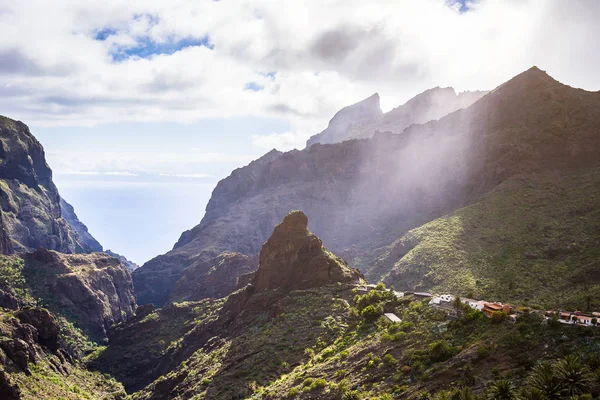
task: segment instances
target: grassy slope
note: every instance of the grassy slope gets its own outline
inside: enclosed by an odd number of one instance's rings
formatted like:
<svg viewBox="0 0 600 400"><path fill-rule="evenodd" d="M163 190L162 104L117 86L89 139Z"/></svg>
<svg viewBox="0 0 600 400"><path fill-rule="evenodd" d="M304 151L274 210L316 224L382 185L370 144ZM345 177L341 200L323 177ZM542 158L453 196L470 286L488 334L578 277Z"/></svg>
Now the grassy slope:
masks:
<svg viewBox="0 0 600 400"><path fill-rule="evenodd" d="M492 321L476 311L463 311L463 316L455 321L448 321L444 313L409 298L399 300L385 292L380 296L372 296L367 301L352 299L352 291L325 287L308 291L294 292L267 308L242 325L239 334L223 338L215 337L172 371L164 375L144 389L132 395L131 399L265 399L373 399L410 398L422 391L437 392L441 390L467 386L480 393L495 379L509 378L516 386L524 386L528 371L541 359L555 359L574 353L592 370L600 366L600 353L596 344L600 334L599 329L542 324L540 316L528 315L515 324L504 321ZM383 311L396 313L404 322L400 324L390 324L381 318L372 323L356 314L371 303Z"/></svg>
<svg viewBox="0 0 600 400"><path fill-rule="evenodd" d="M369 273L371 279L382 278L393 264L393 270L385 278L386 282L392 284L397 288L442 291L547 307L569 307L581 309L587 308L587 297L591 297L591 308L600 309L600 207L600 170L572 175L544 175L515 177L511 179L483 197L480 201L412 230L387 249L387 254L379 259ZM400 259L392 257L394 246L411 250Z"/></svg>
<svg viewBox="0 0 600 400"><path fill-rule="evenodd" d="M345 285L333 291L331 287L293 292L266 309L260 305L248 315L241 314L240 319L252 318L238 333L226 338L215 337L172 372L161 377L145 389L132 395L133 399L162 398L169 392L169 398L186 399L241 399L249 397L255 393L263 393L270 384L293 368L306 362L315 348L323 348L331 344L341 330L347 327L348 301L343 299L351 294ZM252 300L260 304L265 299L259 294Z"/></svg>
<svg viewBox="0 0 600 400"><path fill-rule="evenodd" d="M31 376L21 373L13 374L13 379L18 383L21 390L22 400L46 399L67 400L96 399L124 399L126 395L122 385L112 378L108 378L97 372L90 372L78 366L71 366L67 374L59 373L52 369L51 364L56 356L52 356L47 359L30 366Z"/></svg>

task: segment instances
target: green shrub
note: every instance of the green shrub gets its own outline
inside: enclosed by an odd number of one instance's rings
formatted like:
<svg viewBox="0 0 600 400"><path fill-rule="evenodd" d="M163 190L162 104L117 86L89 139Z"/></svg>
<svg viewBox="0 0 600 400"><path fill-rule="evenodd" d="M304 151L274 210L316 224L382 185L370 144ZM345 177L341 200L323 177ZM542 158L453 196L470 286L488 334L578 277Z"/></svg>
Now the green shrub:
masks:
<svg viewBox="0 0 600 400"><path fill-rule="evenodd" d="M484 359L482 358L487 358L489 355L489 350L485 347L483 346L479 346L477 349L477 354L479 358Z"/></svg>
<svg viewBox="0 0 600 400"><path fill-rule="evenodd" d="M287 397L290 398L297 396L300 392L300 390L296 387L292 387L287 393Z"/></svg>
<svg viewBox="0 0 600 400"><path fill-rule="evenodd" d="M361 316L365 321L369 322L373 322L377 320L382 314L382 311L376 307L372 305L370 305L366 307L361 311Z"/></svg>
<svg viewBox="0 0 600 400"><path fill-rule="evenodd" d="M347 370L343 369L339 369L341 370L336 371L334 375L334 377L339 379L345 377L347 374Z"/></svg>
<svg viewBox="0 0 600 400"><path fill-rule="evenodd" d="M360 400L361 398L361 393L357 390L353 390L349 391L346 391L342 396L342 400Z"/></svg>
<svg viewBox="0 0 600 400"><path fill-rule="evenodd" d="M429 357L430 361L435 362L439 362L444 361L452 357L456 353L456 349L451 346L444 340L440 340L429 345Z"/></svg>
<svg viewBox="0 0 600 400"><path fill-rule="evenodd" d="M506 313L499 311L495 311L491 313L491 319L492 323L498 324L508 319L508 315Z"/></svg>
<svg viewBox="0 0 600 400"><path fill-rule="evenodd" d="M386 354L383 358L383 361L386 366L388 366L393 367L398 365L398 360L390 354Z"/></svg>

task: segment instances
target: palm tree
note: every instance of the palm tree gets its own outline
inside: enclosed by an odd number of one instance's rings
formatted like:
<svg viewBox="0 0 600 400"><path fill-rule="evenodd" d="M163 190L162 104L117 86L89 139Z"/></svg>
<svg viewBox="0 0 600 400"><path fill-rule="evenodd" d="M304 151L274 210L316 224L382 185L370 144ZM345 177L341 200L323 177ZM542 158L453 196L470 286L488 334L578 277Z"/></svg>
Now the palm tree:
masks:
<svg viewBox="0 0 600 400"><path fill-rule="evenodd" d="M459 389L456 393L457 397L456 395L457 400L475 400L478 398L477 397L469 387L463 387L465 388Z"/></svg>
<svg viewBox="0 0 600 400"><path fill-rule="evenodd" d="M493 400L517 400L517 395L516 390L513 385L509 380L498 380L491 384L491 385L488 389L487 395L488 399Z"/></svg>
<svg viewBox="0 0 600 400"><path fill-rule="evenodd" d="M535 366L529 376L528 383L531 388L540 391L549 400L561 399L564 389L562 382L555 374L553 366L550 362L544 361Z"/></svg>
<svg viewBox="0 0 600 400"><path fill-rule="evenodd" d="M556 375L563 385L564 393L569 396L573 396L589 392L594 379L594 377L587 367L580 362L579 358L573 355L570 355L560 360L555 364Z"/></svg>
<svg viewBox="0 0 600 400"><path fill-rule="evenodd" d="M463 304L460 297L458 296L456 296L452 303L454 308L455 308L457 315L460 316L462 308L463 308Z"/></svg>
<svg viewBox="0 0 600 400"><path fill-rule="evenodd" d="M524 389L522 390L520 395L520 399L525 400L547 400L548 398L543 392L538 389L534 388L529 388L531 389Z"/></svg>

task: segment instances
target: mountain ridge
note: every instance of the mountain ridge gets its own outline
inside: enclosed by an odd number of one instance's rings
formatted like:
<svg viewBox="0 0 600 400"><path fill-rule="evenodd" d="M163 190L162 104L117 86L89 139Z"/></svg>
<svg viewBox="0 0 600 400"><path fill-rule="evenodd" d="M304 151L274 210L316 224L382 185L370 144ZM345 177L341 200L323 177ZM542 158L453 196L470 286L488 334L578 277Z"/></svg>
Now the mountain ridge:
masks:
<svg viewBox="0 0 600 400"><path fill-rule="evenodd" d="M595 121L600 121L597 93L571 88L553 80L536 68L518 75L466 108L455 111L437 120L408 127L402 134L380 133L369 139L353 140L335 144L316 144L304 150L279 154L268 162L255 165L250 171L248 180L241 178L248 170L240 169L217 185L201 227L192 229L198 235L173 251L150 261L133 274L140 302L152 301L153 291L145 282L153 273L163 283L160 304L165 301L172 286L186 266L205 256L213 257L224 251L235 251L248 255L256 254L274 224L291 210L302 209L313 216L310 229L319 235L327 246L347 259L352 266L361 268L371 280L378 278L368 272L379 251L411 229L470 203L515 174L545 170L589 168L597 164L598 135Z"/></svg>

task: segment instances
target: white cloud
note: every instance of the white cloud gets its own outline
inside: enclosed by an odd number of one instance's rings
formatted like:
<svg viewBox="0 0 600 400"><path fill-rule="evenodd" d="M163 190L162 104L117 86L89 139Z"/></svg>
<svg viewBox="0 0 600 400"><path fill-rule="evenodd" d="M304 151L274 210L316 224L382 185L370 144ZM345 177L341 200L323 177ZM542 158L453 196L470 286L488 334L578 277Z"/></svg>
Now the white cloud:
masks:
<svg viewBox="0 0 600 400"><path fill-rule="evenodd" d="M223 174L221 165L225 165L229 171L232 166L245 165L253 159L253 155L238 155L219 153L206 153L196 150L184 150L178 153L168 152L98 151L84 151L74 150L52 151L47 152L47 159L56 175L84 176L125 177L141 177L145 179L152 177L190 178L203 179L215 178L215 175L204 171L211 168Z"/></svg>
<svg viewBox="0 0 600 400"><path fill-rule="evenodd" d="M461 14L444 0L396 1L335 0L300 2L293 0L242 0L238 1L186 0L175 2L136 0L126 1L4 0L0 20L0 108L3 113L35 125L85 125L127 121L166 121L193 122L203 118L224 118L247 115L286 118L291 124L290 132L250 138L256 148L303 146L306 137L323 129L335 111L379 91L387 109L398 105L419 92L434 86L454 86L457 90L490 89L535 64L567 84L594 90L600 89L597 72L600 68L600 54L596 38L600 36L600 3L582 0L569 2L533 0L480 1L471 3L471 11ZM175 53L113 61L111 54L118 49L135 46L145 39L159 45L189 38L201 39L208 36L214 47L189 47ZM249 81L265 88L260 91L244 90ZM93 40L102 29L110 33L104 41ZM276 71L274 79L264 75ZM166 171L179 174L198 172Z"/></svg>
<svg viewBox="0 0 600 400"><path fill-rule="evenodd" d="M176 174L164 173L160 173L159 176L164 177L186 178L196 179L201 178L199 179L210 178L214 178L214 176L207 174L198 173L192 174Z"/></svg>

